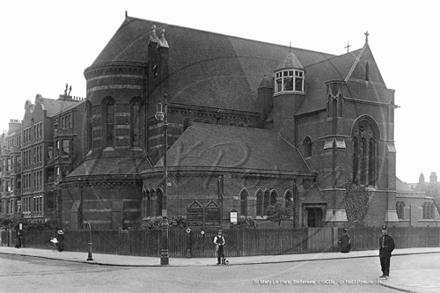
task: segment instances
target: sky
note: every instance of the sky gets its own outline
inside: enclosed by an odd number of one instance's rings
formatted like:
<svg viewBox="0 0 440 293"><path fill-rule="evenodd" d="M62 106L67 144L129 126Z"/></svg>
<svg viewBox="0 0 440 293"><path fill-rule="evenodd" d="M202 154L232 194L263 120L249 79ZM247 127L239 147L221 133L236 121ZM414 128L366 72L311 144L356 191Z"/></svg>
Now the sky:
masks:
<svg viewBox="0 0 440 293"><path fill-rule="evenodd" d="M338 55L346 53L347 42L351 45L350 50L356 50L364 46L366 30L369 34L369 44L387 87L395 90L395 102L399 107L395 113L395 143L397 151L397 177L407 183L417 183L422 172L427 182L432 171L440 175L440 136L435 134L439 119L440 95L435 86L439 80L440 52L438 5L435 0L408 1L379 0L359 1L328 0L246 1L197 1L169 0L165 1L133 0L96 0L58 1L44 0L0 1L0 130L7 130L9 119L23 119L25 101L29 100L34 103L36 94L55 99L64 92L66 83L72 86L71 96L86 97L86 82L83 74L85 69L90 66L123 22L126 10L129 16L254 40L300 48Z"/></svg>

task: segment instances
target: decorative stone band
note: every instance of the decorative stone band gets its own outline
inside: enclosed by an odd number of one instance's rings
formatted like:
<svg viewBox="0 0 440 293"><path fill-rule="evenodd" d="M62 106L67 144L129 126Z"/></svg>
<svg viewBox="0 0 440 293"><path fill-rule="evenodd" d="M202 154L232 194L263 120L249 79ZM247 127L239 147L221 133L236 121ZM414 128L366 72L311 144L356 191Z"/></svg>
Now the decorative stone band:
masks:
<svg viewBox="0 0 440 293"><path fill-rule="evenodd" d="M101 90L118 89L131 89L142 90L142 86L138 85L130 85L118 84L115 84L111 85L105 85L92 87L87 90L87 93L89 93Z"/></svg>

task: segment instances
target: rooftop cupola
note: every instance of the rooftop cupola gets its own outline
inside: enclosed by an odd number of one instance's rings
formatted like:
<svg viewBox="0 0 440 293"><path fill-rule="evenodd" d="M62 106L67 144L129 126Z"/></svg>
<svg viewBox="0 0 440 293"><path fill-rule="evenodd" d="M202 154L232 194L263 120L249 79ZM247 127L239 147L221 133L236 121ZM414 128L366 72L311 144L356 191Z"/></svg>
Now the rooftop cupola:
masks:
<svg viewBox="0 0 440 293"><path fill-rule="evenodd" d="M304 94L304 80L305 72L304 68L298 59L290 49L287 55L274 72L275 74L275 87L274 91L275 95L283 93L293 93Z"/></svg>

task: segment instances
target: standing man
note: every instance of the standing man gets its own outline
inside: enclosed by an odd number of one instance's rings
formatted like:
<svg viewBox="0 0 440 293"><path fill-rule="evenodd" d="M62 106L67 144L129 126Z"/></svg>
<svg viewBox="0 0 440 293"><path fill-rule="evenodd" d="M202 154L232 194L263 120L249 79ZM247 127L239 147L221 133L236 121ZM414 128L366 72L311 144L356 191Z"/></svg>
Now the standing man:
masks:
<svg viewBox="0 0 440 293"><path fill-rule="evenodd" d="M348 253L351 249L351 240L348 234L348 229L346 228L344 228L341 236L339 241L340 247L340 251L343 253Z"/></svg>
<svg viewBox="0 0 440 293"><path fill-rule="evenodd" d="M380 260L382 272L383 272L383 275L378 278L382 279L388 279L389 277L390 260L392 251L394 250L395 246L393 238L388 235L387 230L387 226L383 224L382 229L382 235L379 240L379 247L380 245L379 254Z"/></svg>
<svg viewBox="0 0 440 293"><path fill-rule="evenodd" d="M220 229L219 228L217 236L214 237L214 243L216 248L217 258L217 265L223 264L222 263L222 261L224 257L224 253L223 248L225 244L225 239L222 234L222 230Z"/></svg>

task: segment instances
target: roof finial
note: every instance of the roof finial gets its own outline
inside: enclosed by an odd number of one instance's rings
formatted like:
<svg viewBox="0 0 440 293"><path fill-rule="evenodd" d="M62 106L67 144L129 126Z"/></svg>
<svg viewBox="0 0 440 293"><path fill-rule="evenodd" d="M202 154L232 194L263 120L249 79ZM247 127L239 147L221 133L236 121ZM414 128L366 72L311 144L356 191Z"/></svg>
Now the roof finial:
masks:
<svg viewBox="0 0 440 293"><path fill-rule="evenodd" d="M365 38L365 43L368 43L368 38L369 34L367 30L365 33L366 39Z"/></svg>
<svg viewBox="0 0 440 293"><path fill-rule="evenodd" d="M161 36L159 40L159 47L162 47L169 48L169 46L167 40L165 38L165 29L162 29L161 32Z"/></svg>
<svg viewBox="0 0 440 293"><path fill-rule="evenodd" d="M156 25L152 25L152 30L151 34L149 38L148 44L155 43L159 43L159 39L156 33Z"/></svg>
<svg viewBox="0 0 440 293"><path fill-rule="evenodd" d="M289 54L291 51L291 42L289 42Z"/></svg>
<svg viewBox="0 0 440 293"><path fill-rule="evenodd" d="M125 18L129 17L128 16L128 12L126 10L125 12Z"/></svg>
<svg viewBox="0 0 440 293"><path fill-rule="evenodd" d="M349 44L349 40L347 43L347 46L343 47L347 49L347 54L349 51L349 47L353 46Z"/></svg>

